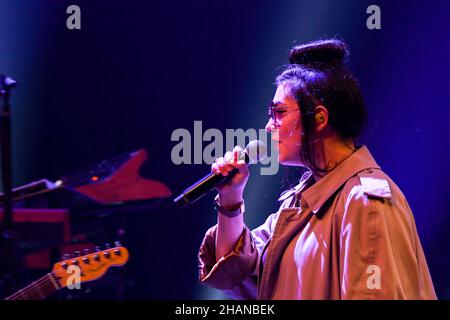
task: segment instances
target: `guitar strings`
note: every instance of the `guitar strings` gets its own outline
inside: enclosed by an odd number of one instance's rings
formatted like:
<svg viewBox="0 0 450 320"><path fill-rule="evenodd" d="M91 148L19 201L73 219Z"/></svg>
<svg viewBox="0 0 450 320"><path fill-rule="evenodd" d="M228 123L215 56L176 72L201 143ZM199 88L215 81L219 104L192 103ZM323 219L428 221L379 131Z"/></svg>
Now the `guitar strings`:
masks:
<svg viewBox="0 0 450 320"><path fill-rule="evenodd" d="M53 272L47 274L40 279L39 279L35 282L30 284L24 288L19 290L15 293L8 297L6 298L9 300L13 300L17 297L23 296L25 295L24 290L27 290L28 294L27 292L26 296L30 296L34 295L42 300L42 290L39 289L44 289L47 285L47 289L50 287L55 289L56 290L61 289L61 287L55 288L53 281L49 279L51 276L55 276L55 272L59 272L63 270L63 268L61 268L56 270ZM29 287L29 285L33 287L29 289L25 289ZM58 282L57 279L53 279L57 282ZM114 264L110 265L114 267ZM24 298L27 299L27 297Z"/></svg>
<svg viewBox="0 0 450 320"><path fill-rule="evenodd" d="M25 288L19 290L15 293L8 297L7 296L8 300L13 300L17 297L24 296L26 300L28 296L32 296L34 295L42 299L41 289L49 288L53 288L57 290L62 288L58 285L57 289L50 277L54 276L53 280L57 283L59 282L56 278L55 272L60 273L64 268L60 268L52 272L47 274L41 278L25 287ZM27 288L31 286L28 290ZM26 293L23 291L27 291Z"/></svg>
<svg viewBox="0 0 450 320"><path fill-rule="evenodd" d="M45 293L44 289L49 289L51 284L51 287L56 289L54 284L50 279L51 276L53 276L53 273L49 273L44 276L36 281L30 284L24 288L17 291L17 292L6 298L6 300L19 300L22 296L25 300L34 296L33 295L42 299L42 293ZM56 270L61 271L62 269ZM28 289L26 288L31 287Z"/></svg>

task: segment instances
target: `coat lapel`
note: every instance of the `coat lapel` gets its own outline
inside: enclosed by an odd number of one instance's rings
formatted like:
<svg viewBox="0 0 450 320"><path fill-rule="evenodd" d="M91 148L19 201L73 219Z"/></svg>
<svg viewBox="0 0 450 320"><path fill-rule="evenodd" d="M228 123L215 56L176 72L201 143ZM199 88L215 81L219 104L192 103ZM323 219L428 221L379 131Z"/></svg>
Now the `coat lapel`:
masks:
<svg viewBox="0 0 450 320"><path fill-rule="evenodd" d="M278 221L267 248L266 257L259 285L258 296L258 300L268 300L270 299L277 276L279 266L283 254L287 246L292 239L297 236L310 220L314 214L308 207L301 211L300 208L286 208L281 211Z"/></svg>

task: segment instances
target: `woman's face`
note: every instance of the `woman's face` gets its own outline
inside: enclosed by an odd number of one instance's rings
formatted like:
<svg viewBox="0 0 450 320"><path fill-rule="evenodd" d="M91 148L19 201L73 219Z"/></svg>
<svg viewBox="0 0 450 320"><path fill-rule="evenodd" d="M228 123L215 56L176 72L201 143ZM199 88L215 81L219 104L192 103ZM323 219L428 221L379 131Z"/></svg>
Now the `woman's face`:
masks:
<svg viewBox="0 0 450 320"><path fill-rule="evenodd" d="M280 164L296 166L303 165L300 158L301 134L301 129L300 112L299 107L295 99L289 95L289 89L282 84L277 87L272 103L273 113L275 120L270 117L265 129L268 132L272 134L272 143L278 143L279 160Z"/></svg>

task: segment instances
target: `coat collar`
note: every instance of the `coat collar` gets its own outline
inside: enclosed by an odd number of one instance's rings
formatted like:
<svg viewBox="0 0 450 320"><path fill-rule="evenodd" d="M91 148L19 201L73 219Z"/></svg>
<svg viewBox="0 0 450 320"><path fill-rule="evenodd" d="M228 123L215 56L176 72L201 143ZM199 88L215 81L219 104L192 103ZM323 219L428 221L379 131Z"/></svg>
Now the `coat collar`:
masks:
<svg viewBox="0 0 450 320"><path fill-rule="evenodd" d="M303 192L302 193L302 198L315 214L322 206L346 181L359 172L368 169L380 169L366 146L362 146L349 157L340 164L334 170L330 172ZM312 174L309 178L309 179L313 179Z"/></svg>

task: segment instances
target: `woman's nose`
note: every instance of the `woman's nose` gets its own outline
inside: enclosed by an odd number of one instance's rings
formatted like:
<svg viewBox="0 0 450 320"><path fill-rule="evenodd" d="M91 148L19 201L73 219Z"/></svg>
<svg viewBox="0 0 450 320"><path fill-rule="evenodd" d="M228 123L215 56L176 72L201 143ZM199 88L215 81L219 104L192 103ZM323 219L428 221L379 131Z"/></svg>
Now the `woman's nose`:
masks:
<svg viewBox="0 0 450 320"><path fill-rule="evenodd" d="M274 128L274 123L272 118L269 118L269 119L265 127L266 132L271 133Z"/></svg>

